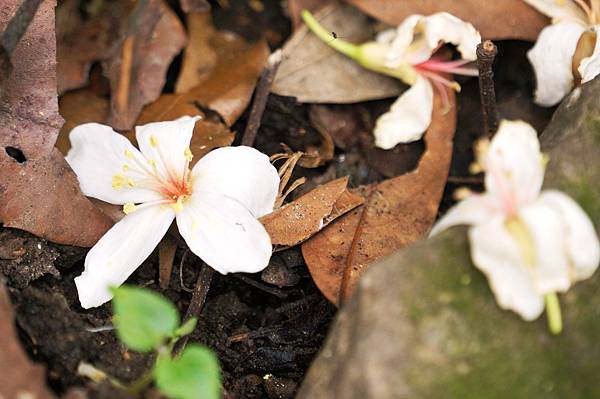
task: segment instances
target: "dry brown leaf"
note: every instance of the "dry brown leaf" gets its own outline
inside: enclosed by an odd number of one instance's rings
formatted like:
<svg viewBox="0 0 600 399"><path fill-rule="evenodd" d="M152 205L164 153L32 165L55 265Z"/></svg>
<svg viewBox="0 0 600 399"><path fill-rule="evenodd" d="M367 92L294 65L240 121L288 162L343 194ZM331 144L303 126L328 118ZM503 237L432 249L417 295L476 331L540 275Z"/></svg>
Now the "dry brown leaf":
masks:
<svg viewBox="0 0 600 399"><path fill-rule="evenodd" d="M176 86L176 93L186 93L201 105L219 113L228 126L232 125L243 112L248 105L258 78L269 56L269 50L265 41L261 39L255 43L249 43L239 36L229 32L221 32L215 31L211 21L210 14L202 13L191 13L187 17L190 39L184 53L184 59L181 73Z"/></svg>
<svg viewBox="0 0 600 399"><path fill-rule="evenodd" d="M395 96L401 93L403 86L398 80L366 70L350 59L334 50L311 33L303 26L295 32L283 48L284 59L280 66L271 91L280 95L296 97L300 102L317 103L351 103ZM315 16L326 29L333 31L345 40L357 43L372 40L374 33L368 21L368 17L354 7L346 5L334 4L319 11Z"/></svg>
<svg viewBox="0 0 600 399"><path fill-rule="evenodd" d="M0 398L55 398L56 396L47 388L45 371L41 365L37 365L31 362L21 346L15 326L14 316L10 300L3 279L0 279L0 349L0 371Z"/></svg>
<svg viewBox="0 0 600 399"><path fill-rule="evenodd" d="M210 9L210 5L207 0L180 0L181 6L184 12L188 13L191 12L200 12L209 11Z"/></svg>
<svg viewBox="0 0 600 399"><path fill-rule="evenodd" d="M348 177L343 177L322 185L260 219L269 234L273 245L288 247L296 245L306 240L318 232L334 220L362 204L365 200L360 196L347 191Z"/></svg>
<svg viewBox="0 0 600 399"><path fill-rule="evenodd" d="M302 10L306 9L314 13L319 8L332 3L335 0L288 0L288 15L292 22L293 29L297 30L302 24L301 14Z"/></svg>
<svg viewBox="0 0 600 399"><path fill-rule="evenodd" d="M177 241L169 235L165 235L158 245L159 255L159 284L162 289L168 288L174 264L174 262L177 246Z"/></svg>
<svg viewBox="0 0 600 399"><path fill-rule="evenodd" d="M82 89L66 93L59 98L59 111L65 122L60 131L55 145L65 156L70 148L69 133L75 127L81 124L91 122L103 123L108 115L109 101L106 99L97 95L93 91L86 89Z"/></svg>
<svg viewBox="0 0 600 399"><path fill-rule="evenodd" d="M174 12L161 0L139 0L128 19L125 34L119 46L113 47L108 59L103 62L103 68L110 81L112 95L108 124L117 129L128 129L132 128L143 106L157 99L161 92L165 82L167 70L171 61L183 48L186 38L183 27Z"/></svg>
<svg viewBox="0 0 600 399"><path fill-rule="evenodd" d="M335 305L344 301L352 291L360 276L374 261L422 238L428 232L436 218L438 207L443 193L452 155L452 144L456 123L456 106L452 107L448 113L443 114L440 96L436 93L431 124L425 136L426 149L418 165L417 169L409 173L371 185L362 188L361 192L366 199L365 205L340 218L302 245L302 252L313 279L323 294ZM452 104L455 104L454 94L450 93Z"/></svg>
<svg viewBox="0 0 600 399"><path fill-rule="evenodd" d="M370 15L390 25L397 26L408 16L414 14L429 15L438 12L447 12L465 21L472 23L480 32L483 38L499 40L508 39L517 39L535 41L541 29L549 23L549 19L536 11L522 0L508 0L492 1L470 0L421 0L417 1L395 0L345 0Z"/></svg>
<svg viewBox="0 0 600 399"><path fill-rule="evenodd" d="M110 226L110 220L93 206L81 193L75 176L58 150L54 149L56 138L63 121L58 112L56 89L54 22L55 1L44 1L40 7L34 19L12 55L13 71L1 90L0 111L0 191L2 199L0 203L0 221L7 227L19 228L52 241L70 245L92 246ZM12 0L3 3L3 12L0 16L0 31L3 31L21 1Z"/></svg>

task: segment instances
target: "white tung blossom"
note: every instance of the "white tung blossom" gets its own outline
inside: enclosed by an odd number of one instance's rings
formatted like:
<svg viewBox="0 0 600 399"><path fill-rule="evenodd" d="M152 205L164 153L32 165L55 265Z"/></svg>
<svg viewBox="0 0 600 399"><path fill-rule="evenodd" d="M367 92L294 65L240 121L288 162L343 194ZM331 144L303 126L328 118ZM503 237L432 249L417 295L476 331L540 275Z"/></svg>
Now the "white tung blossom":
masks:
<svg viewBox="0 0 600 399"><path fill-rule="evenodd" d="M576 82L587 83L600 73L600 43L596 40L597 34L600 29L600 0L567 0L523 0L539 11L552 18L552 24L542 30L534 46L528 53L528 57L535 71L537 86L535 94L535 103L544 106L552 106L558 104L573 88Z"/></svg>
<svg viewBox="0 0 600 399"><path fill-rule="evenodd" d="M454 225L464 224L471 225L468 233L473 263L486 275L500 307L514 311L527 321L538 317L543 312L545 300L557 303L555 293L567 291L574 282L589 278L596 270L600 261L600 246L593 224L576 202L562 192L551 190L541 191L546 160L540 150L536 132L530 125L520 121L503 121L491 143L481 144L477 147L478 164L485 173L485 193L469 195L448 212L433 228L432 235Z"/></svg>
<svg viewBox="0 0 600 399"><path fill-rule="evenodd" d="M78 126L70 133L71 147L66 159L76 174L84 194L114 204L122 205L126 216L109 230L89 252L85 260L85 271L75 279L81 305L85 308L96 307L112 299L109 287L121 285L151 253L175 220L179 231L191 250L209 265L221 273L238 272L257 272L267 266L272 252L270 237L257 218L271 212L278 192L279 176L267 156L250 147L227 147L214 150L199 160L191 170L189 166L192 156L189 146L197 117L183 117L173 121L152 123L135 128L139 151L124 137L105 125L90 123Z"/></svg>
<svg viewBox="0 0 600 399"><path fill-rule="evenodd" d="M411 87L396 100L389 111L378 119L374 130L375 145L384 149L390 149L398 144L419 140L427 129L431 122L434 97L433 92L434 86L441 95L445 105L448 105L447 89L459 91L460 85L447 76L452 74L472 76L477 76L478 70L465 66L476 59L476 47L481 41L480 35L472 25L463 21L448 13L442 12L428 16L412 15L408 17L395 29L391 29L380 33L374 42L368 42L361 45L354 45L332 36L305 10L302 15L309 28L322 40L332 47L350 57L366 68L400 79ZM456 46L462 58L458 60L446 61L435 54L445 44L451 44Z"/></svg>

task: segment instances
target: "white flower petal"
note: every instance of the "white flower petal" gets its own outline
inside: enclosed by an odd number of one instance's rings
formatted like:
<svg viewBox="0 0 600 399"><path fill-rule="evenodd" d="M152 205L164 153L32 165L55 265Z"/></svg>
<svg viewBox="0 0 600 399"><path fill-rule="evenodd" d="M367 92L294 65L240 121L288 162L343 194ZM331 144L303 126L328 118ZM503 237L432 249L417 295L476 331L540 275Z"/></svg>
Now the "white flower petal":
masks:
<svg viewBox="0 0 600 399"><path fill-rule="evenodd" d="M479 33L472 24L465 22L454 16L446 12L440 12L424 18L425 22L425 27L423 31L428 47L433 51L439 46L439 43L447 43L455 45L460 53L462 59L469 60L477 60L476 51L477 46L481 41L481 37Z"/></svg>
<svg viewBox="0 0 600 399"><path fill-rule="evenodd" d="M270 162L268 156L251 147L240 146L236 147L226 147L215 149L198 161L192 171L194 190L198 190L221 194L239 202L257 218L273 211L274 204L278 191L280 180L277 171Z"/></svg>
<svg viewBox="0 0 600 399"><path fill-rule="evenodd" d="M85 271L75 279L81 306L87 308L100 306L112 298L109 288L113 286L120 286L143 262L152 252L166 232L174 219L173 208L156 205L140 209L126 216L109 230L88 253L85 262Z"/></svg>
<svg viewBox="0 0 600 399"><path fill-rule="evenodd" d="M551 18L552 18L553 22L568 21L577 22L584 25L587 24L587 16L579 6L572 0L523 0L527 3L542 13Z"/></svg>
<svg viewBox="0 0 600 399"><path fill-rule="evenodd" d="M571 263L571 278L573 282L591 277L598 267L600 263L600 245L597 234L591 221L587 215L576 202L565 194L554 190L548 190L541 193L537 202L552 207L560 216L563 226L563 237L564 241L563 245L568 252L568 256Z"/></svg>
<svg viewBox="0 0 600 399"><path fill-rule="evenodd" d="M417 64L428 60L441 44L449 43L456 46L463 59L470 60L476 60L476 47L481 41L480 35L473 25L445 12L440 12L429 16L413 15L406 18L397 28L395 38L388 31L377 38L379 42L390 44L390 49L388 53L386 66L393 68L397 67L403 63Z"/></svg>
<svg viewBox="0 0 600 399"><path fill-rule="evenodd" d="M500 307L514 311L524 319L530 321L536 319L542 312L544 308L544 297L536 292L530 270L523 262L520 249L515 241L505 228L504 219L500 217L494 217L486 223L478 225L469 229L469 235L471 251L473 262L487 277L493 292Z"/></svg>
<svg viewBox="0 0 600 399"><path fill-rule="evenodd" d="M443 217L439 219L430 232L430 236L435 235L451 227L458 225L475 225L483 223L498 214L493 203L493 198L485 194L482 195L474 194L461 201L448 211Z"/></svg>
<svg viewBox="0 0 600 399"><path fill-rule="evenodd" d="M405 143L419 140L427 129L431 122L433 103L433 89L430 82L425 78L418 75L416 83L401 95L392 105L389 111L378 118L374 129L375 143L376 146L383 149L390 149L399 143Z"/></svg>
<svg viewBox="0 0 600 399"><path fill-rule="evenodd" d="M541 294L557 292L565 292L570 287L571 283L569 276L569 261L565 245L564 227L562 223L561 216L554 208L540 201L537 201L520 209L518 217L528 231L530 236L535 258L532 272L536 291Z"/></svg>
<svg viewBox="0 0 600 399"><path fill-rule="evenodd" d="M600 40L597 39L595 45L592 55L588 57L582 59L578 68L578 71L582 78L581 81L582 83L586 83L594 79L598 75L600 74ZM600 30L600 25L596 25L593 29L597 36Z"/></svg>
<svg viewBox="0 0 600 399"><path fill-rule="evenodd" d="M272 250L270 238L263 226L241 203L217 193L199 191L194 192L190 200L176 216L177 223L180 233L192 251L205 262L219 272L223 274L234 272L243 272L252 273L260 271L268 265Z"/></svg>
<svg viewBox="0 0 600 399"><path fill-rule="evenodd" d="M413 41L417 24L425 17L416 14L406 17L400 25L394 30L388 30L377 36L376 40L381 43L390 44L389 50L386 56L386 66L390 68L395 68L408 61L406 58L406 54ZM425 53L421 55L426 61L431 55L431 51L425 48Z"/></svg>
<svg viewBox="0 0 600 399"><path fill-rule="evenodd" d="M139 151L124 136L113 131L111 127L95 123L87 123L76 127L70 132L71 149L65 158L78 177L81 189L84 194L114 204L124 204L130 202L138 203L160 199L161 195L153 190L136 187L127 187L126 183L119 189L113 187L113 180L114 176L130 177L135 181L143 176L132 171L124 172L123 167L132 163L133 159L125 157L127 152L141 163L146 165L146 161Z"/></svg>
<svg viewBox="0 0 600 399"><path fill-rule="evenodd" d="M571 22L562 22L546 27L542 30L535 45L527 54L535 72L537 84L535 95L535 103L544 106L553 106L560 102L564 96L572 90L573 85L572 61L580 35L585 31L585 27L579 24Z"/></svg>
<svg viewBox="0 0 600 399"><path fill-rule="evenodd" d="M165 178L181 178L183 174L186 163L186 157L185 153L190 144L195 124L200 117L183 116L173 121L159 122L150 123L142 126L136 126L136 137L140 150L148 160L154 160L161 175Z"/></svg>
<svg viewBox="0 0 600 399"><path fill-rule="evenodd" d="M484 160L486 173L485 182L487 192L493 196L502 200L514 212L519 205L525 204L537 198L543 182L544 172L544 161L536 131L528 124L522 121L509 121L502 121L496 134L492 140Z"/></svg>

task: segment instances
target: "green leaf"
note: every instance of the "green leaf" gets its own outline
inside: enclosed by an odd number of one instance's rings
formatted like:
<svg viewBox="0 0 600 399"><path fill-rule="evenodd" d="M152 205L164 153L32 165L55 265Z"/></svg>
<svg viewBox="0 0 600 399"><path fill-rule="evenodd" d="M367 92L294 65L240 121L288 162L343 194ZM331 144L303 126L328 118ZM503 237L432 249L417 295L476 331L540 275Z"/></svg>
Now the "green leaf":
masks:
<svg viewBox="0 0 600 399"><path fill-rule="evenodd" d="M197 318L190 318L174 332L175 337L181 337L192 333L194 330L196 326L197 322Z"/></svg>
<svg viewBox="0 0 600 399"><path fill-rule="evenodd" d="M115 316L115 324L118 337L128 348L142 352L147 352L156 348L174 333L180 322L177 310L173 304L160 295L148 289L126 286L122 286L114 290L113 308Z"/></svg>
<svg viewBox="0 0 600 399"><path fill-rule="evenodd" d="M199 345L191 344L185 349L180 357L173 359L166 357L159 357L155 370L155 377L156 385L162 393L173 399L216 399L220 398L221 383L220 373L220 369L217 358L212 351L205 347Z"/></svg>

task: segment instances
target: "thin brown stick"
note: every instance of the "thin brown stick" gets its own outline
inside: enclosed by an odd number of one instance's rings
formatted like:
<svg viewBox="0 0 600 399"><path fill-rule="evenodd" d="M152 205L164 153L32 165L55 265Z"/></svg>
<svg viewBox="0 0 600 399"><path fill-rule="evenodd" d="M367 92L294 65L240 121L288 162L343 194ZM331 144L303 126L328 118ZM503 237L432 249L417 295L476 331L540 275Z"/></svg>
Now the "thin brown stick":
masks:
<svg viewBox="0 0 600 399"><path fill-rule="evenodd" d="M496 104L496 99L494 82L493 65L494 60L497 54L497 47L489 40L485 40L477 46L477 62L479 73L479 83L481 107L483 119L483 123L484 135L491 138L498 129L498 114Z"/></svg>
<svg viewBox="0 0 600 399"><path fill-rule="evenodd" d="M270 90L277 72L279 65L282 60L282 50L278 50L269 56L267 65L261 73L257 86L249 118L241 141L241 145L248 146L253 146L255 141L258 129L260 127L262 119L267 102Z"/></svg>
<svg viewBox="0 0 600 399"><path fill-rule="evenodd" d="M189 306L184 317L184 322L194 317L199 318L201 313L215 272L213 268L205 264L203 264L196 283ZM178 353L184 348L187 343L189 336L185 336L178 341L176 347L175 352Z"/></svg>

